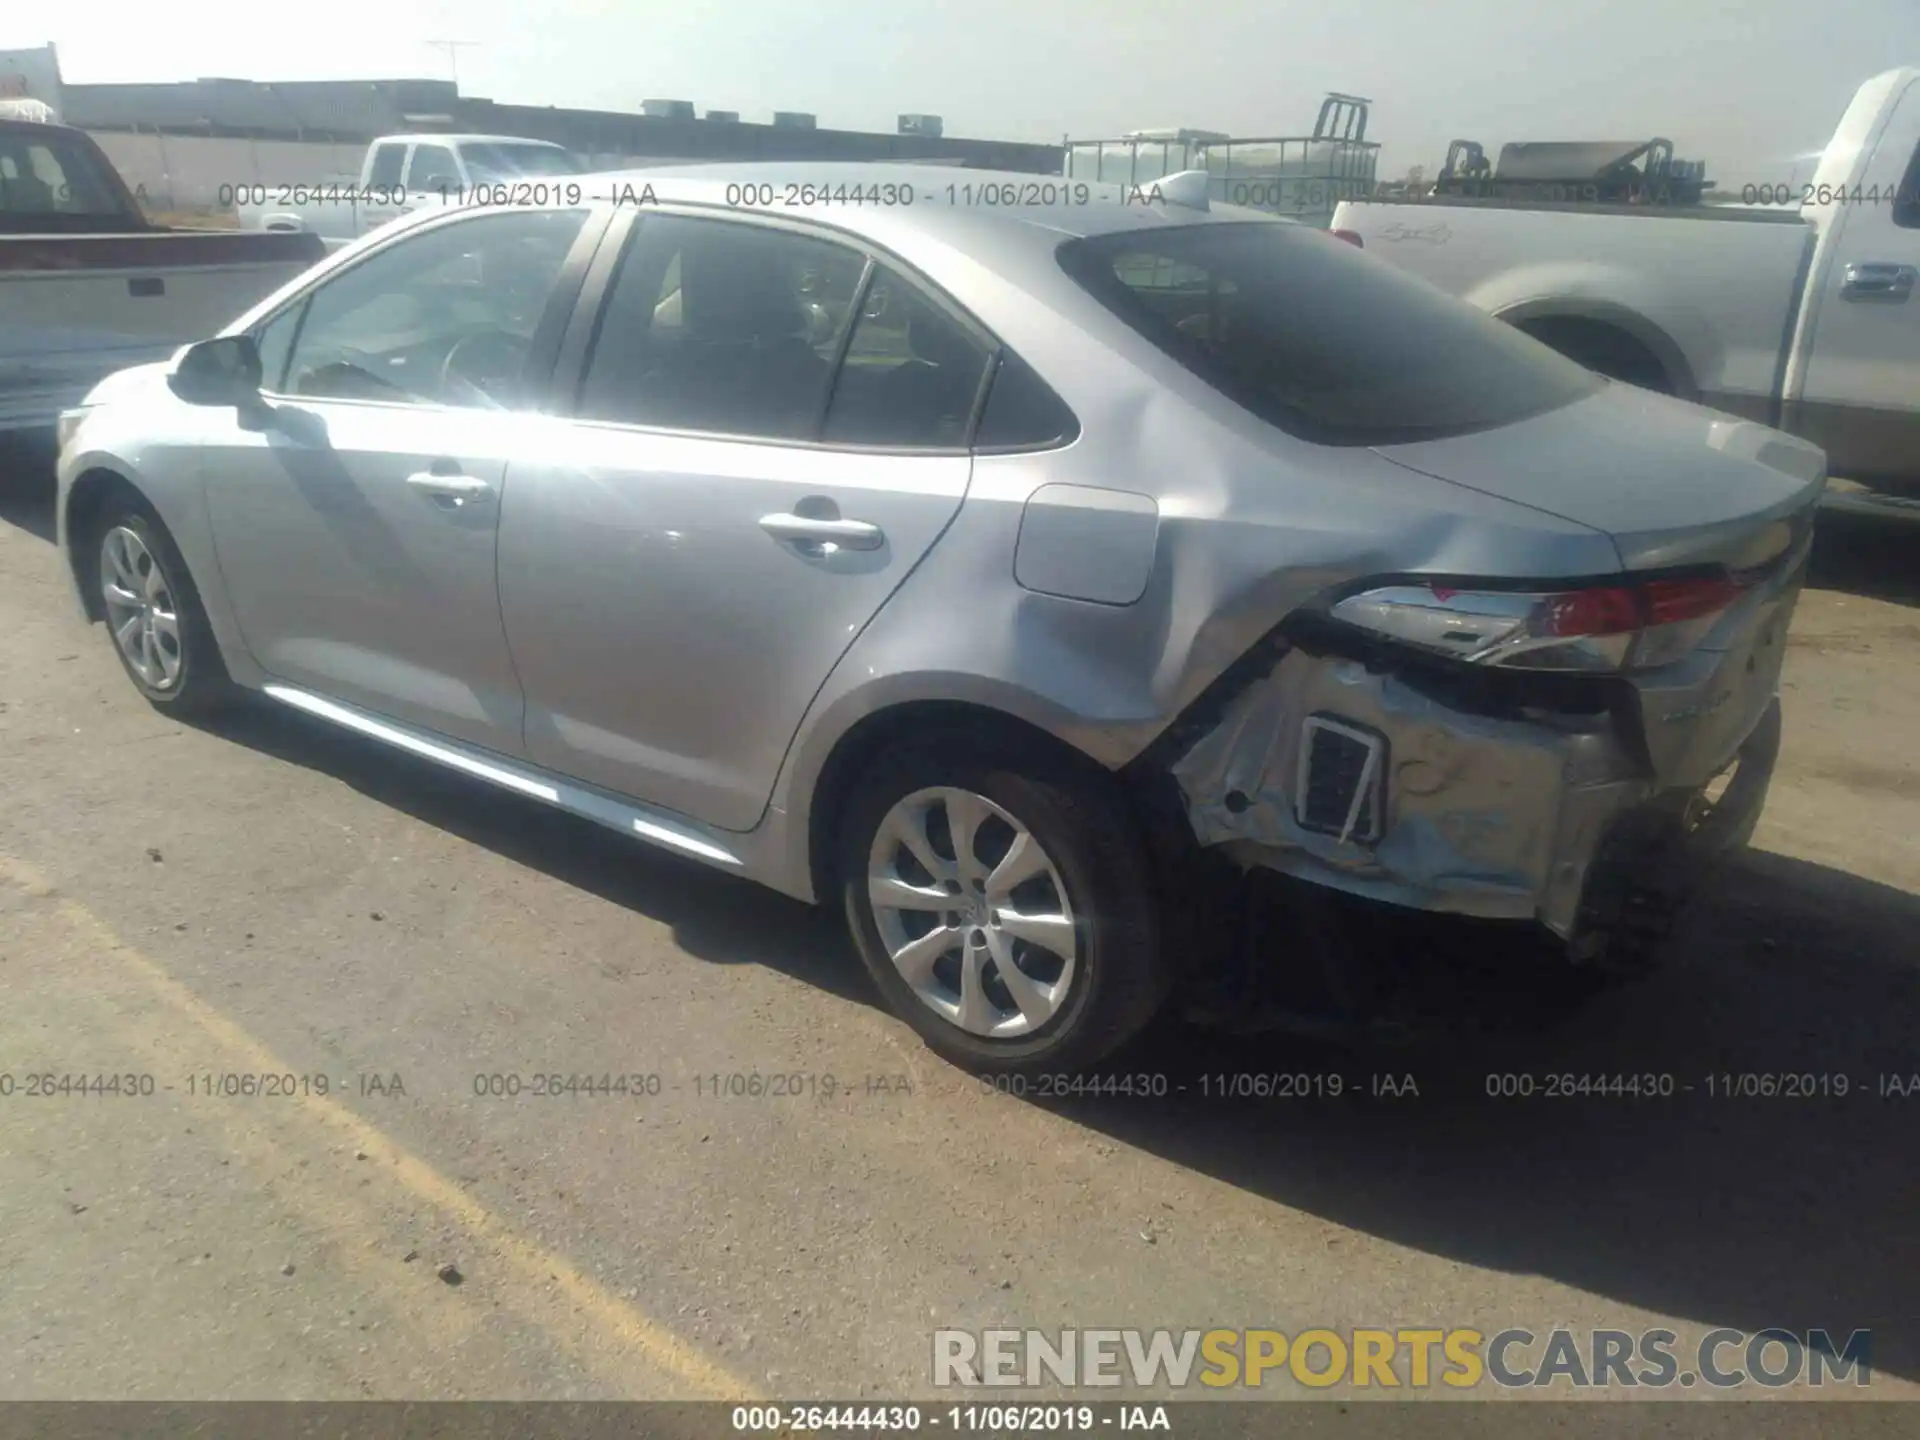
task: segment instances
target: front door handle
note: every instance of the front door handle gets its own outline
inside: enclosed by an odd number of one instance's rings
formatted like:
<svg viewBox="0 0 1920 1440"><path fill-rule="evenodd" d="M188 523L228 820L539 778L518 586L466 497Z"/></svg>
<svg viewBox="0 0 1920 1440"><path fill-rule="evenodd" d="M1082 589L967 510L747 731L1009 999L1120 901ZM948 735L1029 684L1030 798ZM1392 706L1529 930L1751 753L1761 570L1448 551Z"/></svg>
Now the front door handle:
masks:
<svg viewBox="0 0 1920 1440"><path fill-rule="evenodd" d="M761 517L758 523L770 535L811 555L825 554L829 545L841 550L872 551L881 548L886 537L879 527L863 521L834 518L819 518L791 513L776 513Z"/></svg>
<svg viewBox="0 0 1920 1440"><path fill-rule="evenodd" d="M1913 290L1916 278L1916 266L1894 263L1863 262L1847 264L1841 294L1849 300L1901 303L1906 301Z"/></svg>
<svg viewBox="0 0 1920 1440"><path fill-rule="evenodd" d="M463 508L467 505L484 503L492 498L494 488L488 481L456 472L443 472L438 469L412 473L405 478L409 487L428 496L437 503L447 508Z"/></svg>

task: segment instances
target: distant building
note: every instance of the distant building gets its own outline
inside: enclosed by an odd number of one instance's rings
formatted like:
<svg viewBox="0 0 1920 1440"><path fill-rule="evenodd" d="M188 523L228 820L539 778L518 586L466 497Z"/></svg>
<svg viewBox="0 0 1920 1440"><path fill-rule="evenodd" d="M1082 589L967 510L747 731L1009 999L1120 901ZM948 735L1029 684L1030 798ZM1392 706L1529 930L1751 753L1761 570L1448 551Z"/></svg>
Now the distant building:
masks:
<svg viewBox="0 0 1920 1440"><path fill-rule="evenodd" d="M384 133L427 130L455 131L473 128L461 124L462 109L475 103L461 98L452 82L425 80L262 82L241 79L207 78L189 82L65 85L67 122L88 130L119 130L235 138L362 143Z"/></svg>
<svg viewBox="0 0 1920 1440"><path fill-rule="evenodd" d="M588 158L621 157L634 159L803 161L868 160L927 160L965 167L1059 174L1064 154L1058 145L943 137L935 116L932 134L922 130L894 134L821 128L810 112L776 112L771 124L742 122L737 111L711 111L701 120L690 101L645 100L639 113L506 104L462 95L452 81L410 80L269 82L213 77L182 83L57 85L57 65L50 68L59 99L48 99L69 123L90 131L359 145L387 132L432 131L503 134L552 141ZM49 69L50 47L44 52L0 52L0 75L8 55L46 56L39 69Z"/></svg>

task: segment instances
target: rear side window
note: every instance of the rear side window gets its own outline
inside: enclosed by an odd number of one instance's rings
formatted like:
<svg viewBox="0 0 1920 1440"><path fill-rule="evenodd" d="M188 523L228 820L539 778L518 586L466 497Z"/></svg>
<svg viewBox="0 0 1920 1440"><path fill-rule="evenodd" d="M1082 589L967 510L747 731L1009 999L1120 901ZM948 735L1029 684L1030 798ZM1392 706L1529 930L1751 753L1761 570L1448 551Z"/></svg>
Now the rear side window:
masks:
<svg viewBox="0 0 1920 1440"><path fill-rule="evenodd" d="M59 131L49 130L45 141L14 130L0 133L0 211L9 215L66 214L117 216L123 212L120 198L99 174L99 166L90 153L77 144L64 141Z"/></svg>
<svg viewBox="0 0 1920 1440"><path fill-rule="evenodd" d="M401 185L406 146L389 142L376 147L368 173L368 183L370 187L391 188Z"/></svg>
<svg viewBox="0 0 1920 1440"><path fill-rule="evenodd" d="M1078 436L1078 420L1064 402L1026 362L1010 351L1005 351L995 373L975 438L976 450L1029 449L1067 443Z"/></svg>
<svg viewBox="0 0 1920 1440"><path fill-rule="evenodd" d="M1245 409L1288 433L1326 445L1378 445L1437 438L1491 428L1573 403L1605 382L1512 328L1319 231L1285 222L1203 224L1153 232L1129 232L1069 242L1060 249L1060 262L1072 277L1141 335Z"/></svg>
<svg viewBox="0 0 1920 1440"><path fill-rule="evenodd" d="M1903 228L1920 229L1920 146L1916 146L1896 196L1893 213L1893 219L1896 226Z"/></svg>
<svg viewBox="0 0 1920 1440"><path fill-rule="evenodd" d="M418 191L458 187L459 170L453 151L449 148L437 145L417 144L408 166L406 184L408 189Z"/></svg>

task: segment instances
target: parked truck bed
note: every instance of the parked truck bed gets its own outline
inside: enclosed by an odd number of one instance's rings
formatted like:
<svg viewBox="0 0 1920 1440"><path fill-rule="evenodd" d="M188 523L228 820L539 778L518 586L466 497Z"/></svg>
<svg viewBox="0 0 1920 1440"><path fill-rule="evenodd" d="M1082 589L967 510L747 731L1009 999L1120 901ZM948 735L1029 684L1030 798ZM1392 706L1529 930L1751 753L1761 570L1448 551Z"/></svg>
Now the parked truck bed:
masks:
<svg viewBox="0 0 1920 1440"><path fill-rule="evenodd" d="M1786 337L1798 314L1801 294L1794 283L1812 255L1816 230L1796 213L1742 216L1721 222L1696 220L1708 210L1519 203L1450 197L1431 201L1343 207L1335 226L1361 239L1367 249L1608 373L1752 418L1776 421Z"/></svg>
<svg viewBox="0 0 1920 1440"><path fill-rule="evenodd" d="M1416 199L1402 199L1389 202L1363 202L1377 207L1382 203L1390 203L1394 208L1427 209L1517 210L1616 216L1643 219L1678 219L1764 223L1792 225L1805 223L1797 210L1757 205L1714 204L1680 205L1605 203L1544 199L1519 196L1483 196L1434 194Z"/></svg>
<svg viewBox="0 0 1920 1440"><path fill-rule="evenodd" d="M1344 203L1333 219L1333 233L1502 318L1603 374L1778 426L1823 446L1834 473L1888 493L1920 494L1920 200L1920 66L1875 76L1858 89L1796 208L1592 204L1510 195L1446 195L1418 201Z"/></svg>
<svg viewBox="0 0 1920 1440"><path fill-rule="evenodd" d="M312 235L166 229L150 222L97 145L83 132L38 121L0 121L0 277L0 432L48 428L105 375L124 367L165 358L182 344L206 336L321 258L325 250Z"/></svg>

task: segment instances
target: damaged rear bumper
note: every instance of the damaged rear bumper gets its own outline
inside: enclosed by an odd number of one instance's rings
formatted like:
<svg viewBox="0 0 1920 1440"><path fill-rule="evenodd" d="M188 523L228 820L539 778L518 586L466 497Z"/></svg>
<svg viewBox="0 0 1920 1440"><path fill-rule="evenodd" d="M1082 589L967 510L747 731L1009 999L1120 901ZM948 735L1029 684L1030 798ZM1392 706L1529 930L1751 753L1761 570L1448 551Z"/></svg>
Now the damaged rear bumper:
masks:
<svg viewBox="0 0 1920 1440"><path fill-rule="evenodd" d="M1506 707L1479 713L1446 702L1411 678L1352 658L1289 649L1267 677L1244 690L1171 768L1198 842L1246 869L1268 869L1362 897L1433 912L1539 922L1583 957L1651 894L1672 911L1697 887L1705 867L1748 840L1765 798L1779 742L1778 701L1769 697L1733 757L1733 780L1709 810L1697 787L1677 790L1659 781L1615 708Z"/></svg>

